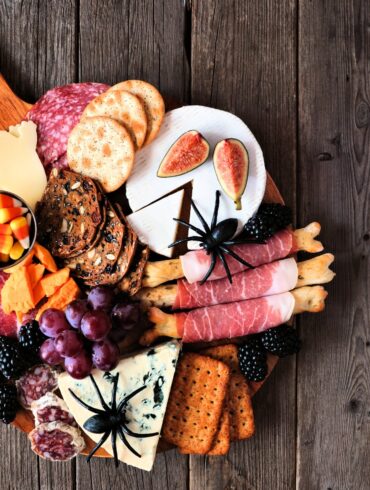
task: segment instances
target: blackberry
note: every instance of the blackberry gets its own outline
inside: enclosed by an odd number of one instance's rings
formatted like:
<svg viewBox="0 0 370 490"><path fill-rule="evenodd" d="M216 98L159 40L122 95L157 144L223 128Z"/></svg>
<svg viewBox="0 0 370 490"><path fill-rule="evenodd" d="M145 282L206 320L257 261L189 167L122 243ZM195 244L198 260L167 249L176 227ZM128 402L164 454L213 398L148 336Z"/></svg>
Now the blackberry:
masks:
<svg viewBox="0 0 370 490"><path fill-rule="evenodd" d="M8 337L0 336L0 370L6 379L17 379L26 371L29 366L25 359L25 356L20 347L17 341Z"/></svg>
<svg viewBox="0 0 370 490"><path fill-rule="evenodd" d="M12 422L15 418L19 405L17 399L17 391L15 385L11 384L4 384L0 386L0 418L4 424L8 424Z"/></svg>
<svg viewBox="0 0 370 490"><path fill-rule="evenodd" d="M267 356L262 344L259 336L251 336L244 345L240 346L238 350L239 367L242 372L248 381L262 381L266 377L268 368L267 367Z"/></svg>
<svg viewBox="0 0 370 490"><path fill-rule="evenodd" d="M285 357L297 353L300 349L301 343L298 337L296 330L289 326L284 324L278 327L269 329L261 334L261 341L265 349L269 352L279 357Z"/></svg>
<svg viewBox="0 0 370 490"><path fill-rule="evenodd" d="M43 334L39 328L39 325L37 321L33 320L24 325L20 328L19 335L19 343L22 349L28 354L32 356L37 360L38 358L39 350L42 344L47 337Z"/></svg>
<svg viewBox="0 0 370 490"><path fill-rule="evenodd" d="M244 225L243 236L255 238L258 240L266 240L272 236L278 231L285 228L292 223L292 212L289 207L276 203L263 203L260 207L256 215L248 220L248 222Z"/></svg>

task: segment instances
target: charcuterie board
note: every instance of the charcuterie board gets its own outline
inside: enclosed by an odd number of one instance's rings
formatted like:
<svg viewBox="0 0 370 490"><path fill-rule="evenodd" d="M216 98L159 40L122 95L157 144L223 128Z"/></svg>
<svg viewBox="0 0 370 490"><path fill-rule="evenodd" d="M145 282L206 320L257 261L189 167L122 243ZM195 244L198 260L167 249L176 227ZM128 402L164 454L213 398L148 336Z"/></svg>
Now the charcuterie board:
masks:
<svg viewBox="0 0 370 490"><path fill-rule="evenodd" d="M211 274L216 274L212 282L219 282L214 279L225 278L225 272L232 286L231 274L222 252L217 249L217 235L212 235L212 240L206 235L216 230L218 225L223 225L223 232L225 234L226 226L235 227L234 231L228 232L228 242L226 237L220 241L220 249L235 259L232 275L238 276L246 267L254 269L249 263L234 254L227 246L250 243L251 238L238 235L244 226L237 218L240 216L238 212L242 205L247 220L257 212L263 196L263 202L284 205L284 200L270 175L266 176L261 148L245 124L234 115L213 109L190 105L192 106L172 111L165 116L162 130L159 133L159 124L157 130L155 127L156 119L151 120L151 126L145 122L145 127L140 126L141 119L132 124L135 129L131 135L112 119L107 117L82 117L77 126L76 123L78 121L77 116L72 125L77 127L71 133L68 141L68 162L72 161L75 174L66 170L59 171L57 166L50 172L54 183L47 186L43 195L43 201L38 206L39 235L42 245L37 244L36 250L27 263L27 268L30 264L33 272L41 267L55 274L43 278L43 296L50 297L45 293L46 286L50 292L51 299L46 302L46 306L42 302L35 320L40 320L43 312L46 314L54 308L54 304L57 304L60 311L63 312L74 299L77 304L80 290L72 278L69 279L69 273L81 281L87 288L92 287L89 294L95 290L93 286L110 285L112 288L119 283L113 280L116 276L124 285L119 287L124 294L130 294L136 301L139 301L143 309L148 309L148 317L155 326L143 332L140 339L141 345L151 345L159 337L183 338L184 342L193 342L192 347L184 350L190 352L188 369L194 360L194 370L202 371L204 359L212 359L214 363L219 362L219 368L224 360L222 357L217 358L218 346L234 348L233 355L238 359L237 341L230 332L224 336L216 332L210 339L207 332L207 324L202 334L199 334L198 327L202 322L199 316L195 330L190 334L186 331L186 320L184 326L178 321L189 313L167 314L155 307L159 306L164 308L172 306L176 310L174 301L177 296L179 285L165 285L161 287L156 286L182 278L184 275L191 285L193 283L202 284L199 270L193 282L184 268L187 263L182 261L184 248L179 248L177 243L188 241L188 248L195 251L193 257L202 250L197 250L199 242L202 242L202 246L211 248L206 248L211 266L208 271L205 269L204 282ZM133 360L122 358L119 365L121 367L119 371L117 366L114 382L100 373L106 371L112 377L111 372L114 368L101 368L95 361L95 366L101 370L93 377L89 376L94 383L94 379L99 380L99 384L114 383L111 408L106 410L113 410L119 377L124 377L127 371L126 362L136 372L138 368L135 363L139 364L140 370L147 364L150 366L148 373L154 369L151 359L147 358L155 353L159 362L162 355L167 359L162 367L163 372L167 369L172 380L179 354L179 343L163 344L163 354L162 346L134 355ZM313 278L310 277L306 283L297 272L296 260L289 257L282 267L291 267L291 272L285 274L290 275L290 282L276 290L273 283L265 287L265 296L271 295L271 301L267 298L268 311L265 314L270 315L273 328L280 323L272 318L275 310L281 308L276 301L278 294L286 292L286 296L282 296L282 311L283 311L281 323L289 321L293 312L294 298L293 294L288 293L294 288L306 285L328 282L332 279L331 270L325 277ZM64 409L68 412L69 409L80 427L85 427L84 423L88 417L88 405L84 405L75 393L86 394L86 385L81 382L75 382L73 378L85 378L91 372L92 363L83 376L73 374L78 367L70 367L70 371L67 370L67 361L69 358L72 364L75 354L63 354L64 366L71 376L66 372L58 377L63 380L58 382L62 397L69 407ZM18 125L33 107L16 96L0 74L0 129L7 130L9 126ZM102 114L102 100L114 105L119 97L121 104L126 104L128 108L137 103L135 95L131 95L127 90L131 82L123 82L123 92L107 89L103 84L90 84L90 103L85 111L92 111L92 116ZM311 252L322 251L321 243L314 240L320 228L318 224L313 224L313 230L308 227L300 231L302 244L294 243L294 231L285 230L289 242L285 252L275 258L267 257L256 263L256 267L293 254L298 250L308 250ZM127 180L127 175L121 176L113 164L109 176L105 176L99 168L93 168L90 159L88 165L86 163L86 154L100 151L101 155L111 157L109 161L112 161L116 150L112 141L119 147L119 154L117 153L117 159L124 155L123 165L129 175L132 175L124 191L121 191L120 179L124 182ZM71 191L76 191L80 188L85 190L86 197L78 197L81 200L71 214L74 224L63 218L62 227L55 230L57 234L51 236L46 228L54 223L50 220L49 208L56 209L61 201L72 207L74 204L67 200ZM260 389L280 358L270 353L274 351L264 350L264 371L262 378L255 374L254 377L248 378L248 384L245 385L246 395L249 398L247 411L250 410L250 398ZM161 227L161 213L168 213L169 206L173 212L174 220L196 231L197 235L189 238L184 233L176 235L176 229L173 224L167 235L161 232L161 240L154 241L155 230L153 230L154 225ZM15 427L29 434L35 428L34 409L32 411L21 408L12 423ZM199 312L202 306L215 306L214 313L217 306L223 309L243 299L257 299L261 297L253 295L224 301L218 292L219 302L193 303L192 306L177 305L178 310L194 309ZM242 169L243 158L245 161L245 175L243 175L241 169L237 177L240 183L237 185L231 180L228 181L229 176L225 173L225 159L228 155L238 161ZM201 166L209 158L209 142L205 140L199 131L193 131L189 125L193 117L198 123L203 134L209 129L209 140L214 149L214 172L204 165L199 171L198 166ZM96 336L89 337L89 328L87 323L86 332L83 329L81 319L87 317L91 309L95 310L95 306L88 306L85 299L85 309L79 320L79 327L73 325L73 316L70 318L65 313L69 323L68 327L79 328L88 341L93 341L93 345L107 337L102 336L101 339ZM312 301L317 301L309 297L307 300L304 296L301 299L298 292L298 302L301 301L303 306L297 308L294 311L321 311L326 294L322 289L317 305L312 305ZM100 143L98 140L92 151L88 143L85 148L80 136L91 133L94 124L101 140L104 140L104 130L111 139L109 143ZM125 254L130 253L130 261L135 259L137 270L140 275L139 285L135 275L126 281L125 273L121 274L121 269L124 267ZM198 145L195 152L194 147L189 150L191 158L185 164L193 165L194 168L179 171L173 164L178 156L184 154L187 145ZM148 456L148 461L142 460L141 466L137 463L131 463L132 455L120 452L119 459L144 469L150 469L155 457L152 454ZM99 441L100 436L96 440L91 429L89 435L82 433L86 445L84 449L77 452L88 455ZM63 241L67 233L70 232L69 225L81 227L81 243ZM182 445L175 442L178 434L169 434L167 441L159 440L158 451L166 450L176 445L183 451ZM163 154L163 148L168 148L175 134L178 138L175 144L169 149L158 170L157 177L165 177L156 181L156 186L152 189L153 172L156 173L157 163ZM161 405L164 396L168 398L170 394L167 387L167 394L157 384L161 378L164 383L161 375L153 386L154 400L160 400ZM156 132L158 142L147 146L139 152L133 169L133 155L135 153L135 145L140 147L143 144L145 137L151 141L155 136L152 135ZM187 174L196 168L195 176L192 181L192 195L203 214L200 213L193 200L190 207L189 191L186 191L186 186L190 183ZM159 282L157 277L153 283L153 277L150 277L150 267L156 269L156 263L162 267L162 275ZM258 327L253 327L256 314L263 303L256 303L251 317L252 333L259 332ZM110 452L101 447L92 453L99 457L112 457L112 447ZM102 189L107 193L118 191L114 195L121 194L120 198L113 197L111 202L103 196ZM220 262L218 265L224 265L224 275L220 275L220 270L217 273L216 252L213 252L214 247L217 251ZM60 142L53 140L55 133L52 133L54 148L48 140L43 142L45 148L51 145L51 152L53 152ZM60 292L66 284L70 286L66 290L71 298L61 297L64 302L60 303ZM128 400L147 386L137 388L137 381L133 385L133 395L128 395ZM99 181L95 188L94 180L83 173L84 166L88 168L93 177ZM236 335L242 338L248 335L250 327L245 320L245 331ZM126 446L135 456L137 454L127 442L124 435L119 436ZM221 192L217 189L221 185L227 195L233 199L225 199L224 195L220 205ZM174 257L172 256L172 245L168 248L168 243L177 237ZM64 166L66 161L66 154L61 153L54 160L59 162L58 157ZM210 196L217 195L214 210L209 206ZM54 260L52 254L58 257L64 268L59 270ZM320 266L324 272L332 260L331 257L326 257L325 264ZM100 240L93 243L99 243L99 245L88 247L96 234ZM284 228L292 222L285 219L284 223L279 229L284 235ZM65 281L55 286L54 283L50 283L50 277L57 278L58 281ZM46 336L52 338L53 343L58 334L49 334L41 329ZM109 261L114 259L117 265L109 270ZM103 249L99 249L102 235L106 241ZM131 341L136 348L139 348L138 337ZM281 279L285 275L283 270L274 274ZM96 256L96 250L104 250L104 256ZM107 315L101 311L101 321L103 325ZM67 86L72 98L75 87ZM149 250L152 251L152 264L148 262ZM266 321L263 317L259 321L262 322L262 330L266 330L264 325ZM160 433L144 434L142 437L156 436ZM134 436L135 434L125 427L126 434ZM198 358L191 358L192 353L201 353ZM49 302L53 300L53 294L59 299L57 303ZM141 81L131 81L137 84L143 83L146 88L149 85ZM232 339L228 346L224 344L224 339ZM261 243L264 247L266 240L258 241L258 235L256 244ZM136 107L134 114L140 114L140 107ZM241 236L243 238L239 242L232 237ZM123 350L125 354L131 351L125 349L130 345L128 343ZM104 403L95 384L101 403L104 406ZM234 439L251 437L252 433ZM92 99L91 91L99 90ZM279 237L276 242L279 249L281 240ZM32 256L35 255L36 264L32 264ZM185 448L184 455L193 452ZM206 224L212 221L211 231ZM163 255L171 259L163 262ZM126 407L124 400L118 406ZM154 419L156 416L152 414L145 415ZM140 247L137 245L138 237L141 240ZM63 433L63 436L68 438L68 431ZM175 356L171 364L169 356ZM145 373L144 380L151 377ZM175 176L178 180L172 180L169 177ZM272 251L265 245L268 254ZM202 363L195 369L196 362ZM45 122L41 119L38 122L42 125ZM140 182L143 182L143 190L140 188ZM104 208L104 216L99 213ZM217 313L213 320L217 323ZM211 374L211 371L206 368L206 373ZM168 422L169 430L171 432L171 424ZM220 401L220 410L222 409L222 400ZM185 220L190 218L190 225ZM14 309L13 312L25 311ZM65 322L64 313L61 321ZM98 313L91 313L94 318ZM44 341L43 347L50 340ZM179 402L172 402L179 407ZM228 290L231 295L233 294L229 287ZM117 85L120 90L122 83ZM139 106L145 107L140 101ZM220 141L220 136L226 139ZM81 151L86 153L81 157ZM147 208L152 208L148 214ZM310 241L309 247L305 241ZM242 262L244 268L239 268ZM56 326L58 323L54 315ZM108 394L108 387L104 386ZM160 398L156 392L160 391ZM126 217L127 213L134 212ZM269 238L274 234L266 235ZM92 235L86 239L87 234ZM132 379L125 381L131 383ZM144 398L141 403L146 403ZM97 95L100 93L103 99ZM185 190L179 190L183 186ZM256 236L252 240L255 243ZM310 270L310 266L307 266L307 270ZM23 403L23 406L31 406ZM79 404L85 408L82 410ZM225 454L224 452L213 454ZM117 462L117 454L114 455ZM246 148L248 145L249 155ZM123 237L126 241L124 246ZM142 425L150 427L145 423ZM124 118L126 114L120 116Z"/></svg>

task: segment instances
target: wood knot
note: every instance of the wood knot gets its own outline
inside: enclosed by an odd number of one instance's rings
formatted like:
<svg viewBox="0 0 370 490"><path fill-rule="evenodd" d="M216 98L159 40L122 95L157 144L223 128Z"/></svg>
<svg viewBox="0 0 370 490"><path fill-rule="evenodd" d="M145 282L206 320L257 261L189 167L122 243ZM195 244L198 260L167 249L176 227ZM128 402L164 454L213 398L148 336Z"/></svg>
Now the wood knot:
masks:
<svg viewBox="0 0 370 490"><path fill-rule="evenodd" d="M333 155L327 152L323 152L318 155L317 158L320 161L329 161L334 159Z"/></svg>
<svg viewBox="0 0 370 490"><path fill-rule="evenodd" d="M370 234L369 233L365 233L363 236L363 240L366 241L368 241L370 237Z"/></svg>
<svg viewBox="0 0 370 490"><path fill-rule="evenodd" d="M349 405L350 411L354 413L358 412L359 407L360 405L360 401L356 399L351 399L349 403Z"/></svg>
<svg viewBox="0 0 370 490"><path fill-rule="evenodd" d="M356 124L358 128L362 128L368 126L370 122L370 109L369 104L365 101L361 100L356 106L355 114L355 118Z"/></svg>

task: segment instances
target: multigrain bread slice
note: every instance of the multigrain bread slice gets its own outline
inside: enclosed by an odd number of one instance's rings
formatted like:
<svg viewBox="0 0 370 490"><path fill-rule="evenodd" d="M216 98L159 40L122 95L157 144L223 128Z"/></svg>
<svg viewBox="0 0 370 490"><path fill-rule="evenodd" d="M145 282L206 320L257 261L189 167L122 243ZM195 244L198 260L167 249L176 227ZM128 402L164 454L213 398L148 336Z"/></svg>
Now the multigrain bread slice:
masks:
<svg viewBox="0 0 370 490"><path fill-rule="evenodd" d="M224 406L225 397L227 393L230 374L230 369L226 364L206 356L194 353L185 353L178 363L165 416L163 427L163 436L167 442L171 443L190 454L207 454L211 448L218 431Z"/></svg>
<svg viewBox="0 0 370 490"><path fill-rule="evenodd" d="M223 362L228 365L231 371L226 409L228 410L230 418L230 436L231 440L237 440L249 438L254 434L255 430L254 417L251 399L250 389L247 381L239 369L238 356L238 349L236 345L231 344L226 345L211 347L202 351L202 353Z"/></svg>
<svg viewBox="0 0 370 490"><path fill-rule="evenodd" d="M122 186L129 176L133 168L135 152L134 144L131 137L126 129L116 121L108 117L100 116L85 119L79 122L71 132L68 142L67 153L69 166L74 171L90 177L97 180L101 185L105 192L112 192Z"/></svg>
<svg viewBox="0 0 370 490"><path fill-rule="evenodd" d="M86 107L81 118L82 120L89 117L103 116L111 118L124 126L128 131L135 144L136 148L140 148L143 144L147 133L147 118L143 102L136 95L124 90L116 90L103 93L92 100Z"/></svg>
<svg viewBox="0 0 370 490"><path fill-rule="evenodd" d="M164 101L159 91L152 85L147 82L139 80L127 80L111 87L108 92L110 91L123 90L127 91L139 97L142 102L143 102L147 118L148 125L146 138L144 144L146 145L153 141L158 133L164 118L165 110L165 106Z"/></svg>

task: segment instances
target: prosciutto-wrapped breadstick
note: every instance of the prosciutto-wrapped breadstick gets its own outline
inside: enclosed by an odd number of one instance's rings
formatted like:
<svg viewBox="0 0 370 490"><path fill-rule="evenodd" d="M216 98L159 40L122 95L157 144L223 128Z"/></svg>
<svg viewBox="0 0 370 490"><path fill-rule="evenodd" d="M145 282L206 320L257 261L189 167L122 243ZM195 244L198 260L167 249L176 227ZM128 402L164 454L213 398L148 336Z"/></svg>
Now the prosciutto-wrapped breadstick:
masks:
<svg viewBox="0 0 370 490"><path fill-rule="evenodd" d="M324 310L327 293L322 286L306 286L292 291L260 298L202 308L180 313L168 314L155 307L149 309L149 320L155 324L153 328L145 332L139 341L143 345L150 345L159 337L165 336L182 339L184 343L208 341L233 338L258 333L286 322L290 319L293 314L305 312L319 312Z"/></svg>
<svg viewBox="0 0 370 490"><path fill-rule="evenodd" d="M208 282L204 284L196 283L191 284L184 279L180 279L176 284L164 285L153 288L146 288L139 291L136 296L145 306L172 307L173 310L183 310L234 302L287 292L295 288L310 285L329 283L336 274L328 268L335 258L332 254L328 253L297 264L294 258L289 258L262 265L254 269L249 269L234 275L232 284L225 278Z"/></svg>
<svg viewBox="0 0 370 490"><path fill-rule="evenodd" d="M298 251L304 251L312 253L322 252L323 248L322 243L314 239L320 233L321 227L319 223L313 222L304 228L293 231L287 229L279 231L264 244L245 244L235 245L230 248L245 261L255 267L288 257ZM148 262L145 269L142 285L144 287L153 287L169 281L185 277L189 283L200 282L210 268L211 258L203 249L189 252L177 259L154 262ZM248 268L232 257L228 255L227 260L231 274L236 274ZM216 280L227 276L221 263L217 263L208 280Z"/></svg>

